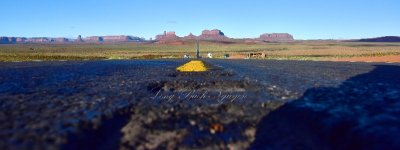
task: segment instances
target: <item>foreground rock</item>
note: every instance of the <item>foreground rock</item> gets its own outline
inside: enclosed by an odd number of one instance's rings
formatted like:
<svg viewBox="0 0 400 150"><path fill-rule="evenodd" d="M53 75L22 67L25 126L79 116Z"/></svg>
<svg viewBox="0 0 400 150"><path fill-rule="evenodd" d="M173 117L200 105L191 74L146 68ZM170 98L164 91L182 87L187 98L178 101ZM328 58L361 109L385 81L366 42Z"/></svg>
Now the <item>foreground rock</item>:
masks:
<svg viewBox="0 0 400 150"><path fill-rule="evenodd" d="M303 149L400 149L400 80L396 76L400 75L400 71L399 67L393 66L377 66L377 68L368 73L351 78L336 88L314 88L309 90L298 100L286 104L262 119L257 129L256 141L252 144L252 149L261 149L265 148L274 149L294 149L298 148Z"/></svg>
<svg viewBox="0 0 400 150"><path fill-rule="evenodd" d="M280 99L280 95L286 95L278 88L265 88L252 81L236 75L232 72L218 69L205 73L179 73L175 71L176 67L184 63L181 59L180 61L111 61L85 62L31 63L32 67L24 68L22 64L14 63L0 69L2 75L0 87L0 119L1 123L0 128L0 149L111 149L188 148L220 148L225 149L229 146L240 147L248 147L254 137L255 127L261 117L281 104L286 101ZM274 94L255 94L260 92ZM178 96L171 99L167 98L172 96Z"/></svg>
<svg viewBox="0 0 400 150"><path fill-rule="evenodd" d="M138 60L134 61L100 61L0 63L0 145L0 149L247 149L381 149L399 149L399 85L400 65L373 65L369 63L349 63L249 60L208 60L204 63L211 71L199 73L185 73L176 71L176 67L186 63L186 60Z"/></svg>

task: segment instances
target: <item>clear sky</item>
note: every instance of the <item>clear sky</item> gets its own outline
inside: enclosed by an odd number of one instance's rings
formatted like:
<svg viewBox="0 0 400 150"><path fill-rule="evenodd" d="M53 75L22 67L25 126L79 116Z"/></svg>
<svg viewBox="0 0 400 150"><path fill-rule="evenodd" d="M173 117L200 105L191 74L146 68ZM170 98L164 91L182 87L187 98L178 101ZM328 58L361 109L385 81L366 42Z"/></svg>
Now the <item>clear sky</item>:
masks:
<svg viewBox="0 0 400 150"><path fill-rule="evenodd" d="M196 35L200 34L203 29L221 29L227 36L237 38L250 38L257 37L263 33L287 32L293 34L296 39L347 39L373 37L391 35L400 36L400 0L139 0L7 0L1 0L0 5L1 14L0 18L0 36L49 37L65 37L74 38L80 35L84 36L99 35L132 35L143 37L147 39L161 33L165 30L174 31L181 37L191 32Z"/></svg>

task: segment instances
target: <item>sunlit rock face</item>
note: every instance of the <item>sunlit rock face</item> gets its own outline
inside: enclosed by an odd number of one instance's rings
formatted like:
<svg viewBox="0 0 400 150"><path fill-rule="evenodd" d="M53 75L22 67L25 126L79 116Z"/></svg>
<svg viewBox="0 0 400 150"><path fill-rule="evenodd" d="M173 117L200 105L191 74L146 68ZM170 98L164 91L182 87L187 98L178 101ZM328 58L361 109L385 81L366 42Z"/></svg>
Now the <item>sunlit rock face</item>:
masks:
<svg viewBox="0 0 400 150"><path fill-rule="evenodd" d="M193 40L199 38L191 33L190 34L184 37L184 39L189 40Z"/></svg>
<svg viewBox="0 0 400 150"><path fill-rule="evenodd" d="M178 37L174 31L170 31L168 32L164 31L164 34L157 35L156 38L157 41L172 41L180 39L180 37Z"/></svg>
<svg viewBox="0 0 400 150"><path fill-rule="evenodd" d="M203 30L201 35L198 38L202 40L224 40L229 39L221 30L215 29L213 30Z"/></svg>

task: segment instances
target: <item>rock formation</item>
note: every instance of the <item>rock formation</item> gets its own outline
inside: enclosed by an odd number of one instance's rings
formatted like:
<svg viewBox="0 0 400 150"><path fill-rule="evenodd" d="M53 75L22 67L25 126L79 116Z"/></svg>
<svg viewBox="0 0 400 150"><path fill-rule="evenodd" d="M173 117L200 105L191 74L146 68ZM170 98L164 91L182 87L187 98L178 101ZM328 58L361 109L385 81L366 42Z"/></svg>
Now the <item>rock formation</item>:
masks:
<svg viewBox="0 0 400 150"><path fill-rule="evenodd" d="M102 37L103 41L104 42L126 42L130 40L129 36L104 36Z"/></svg>
<svg viewBox="0 0 400 150"><path fill-rule="evenodd" d="M74 41L79 43L81 42L84 42L81 35L78 35L77 39Z"/></svg>
<svg viewBox="0 0 400 150"><path fill-rule="evenodd" d="M139 42L146 41L143 39L138 37L132 36L118 35L120 36L90 36L83 39L81 40L84 42L104 42L108 43L121 42ZM78 38L79 40L79 37Z"/></svg>
<svg viewBox="0 0 400 150"><path fill-rule="evenodd" d="M0 44L13 44L17 42L17 38L15 37L0 37Z"/></svg>
<svg viewBox="0 0 400 150"><path fill-rule="evenodd" d="M172 31L168 32L164 31L164 34L157 35L156 38L157 41L175 41L180 39L180 37L176 36L176 33Z"/></svg>
<svg viewBox="0 0 400 150"><path fill-rule="evenodd" d="M9 41L8 37L0 37L0 43L3 44L8 44L9 42Z"/></svg>
<svg viewBox="0 0 400 150"><path fill-rule="evenodd" d="M12 37L8 37L9 43L16 43L16 39L18 38Z"/></svg>
<svg viewBox="0 0 400 150"><path fill-rule="evenodd" d="M127 42L143 42L147 40L134 36L121 35L115 36L91 36L83 38L80 34L75 40L62 37L57 38L41 37L26 38L24 37L0 37L0 44L5 44L28 43L68 43L73 42L80 43L82 42L93 43L106 42L104 43ZM184 43L184 40L203 40L210 41L231 42L235 40L226 36L222 31L217 29L212 30L203 30L201 35L196 36L191 33L183 38L176 35L176 33L172 31L168 32L165 31L164 33L156 36L155 40L159 43L177 43L181 44ZM248 43L271 41L275 42L276 41L280 42L281 41L294 41L293 36L287 33L274 33L270 34L262 34L259 38L251 39L243 39L249 42Z"/></svg>
<svg viewBox="0 0 400 150"><path fill-rule="evenodd" d="M84 38L84 41L87 42L102 42L103 40L103 38L99 36L91 36Z"/></svg>
<svg viewBox="0 0 400 150"><path fill-rule="evenodd" d="M50 42L60 43L64 43L69 42L69 39L61 37L59 38L52 38L51 37Z"/></svg>
<svg viewBox="0 0 400 150"><path fill-rule="evenodd" d="M0 37L0 44L12 44L21 43L25 43L27 39L28 38L14 37Z"/></svg>
<svg viewBox="0 0 400 150"><path fill-rule="evenodd" d="M198 37L194 35L191 33L190 34L184 37L184 39L190 40L194 40L198 38Z"/></svg>
<svg viewBox="0 0 400 150"><path fill-rule="evenodd" d="M24 41L27 43L49 43L52 41L48 38L44 37L37 37L33 38L28 38Z"/></svg>
<svg viewBox="0 0 400 150"><path fill-rule="evenodd" d="M16 39L16 43L25 43L27 39L28 38L21 37L17 37Z"/></svg>
<svg viewBox="0 0 400 150"><path fill-rule="evenodd" d="M140 42L145 41L145 39L134 36L123 36L125 35L117 36L92 36L84 38L80 35L75 40L62 37L57 38L41 37L26 38L24 37L0 37L0 44L7 44L28 43L61 43L78 42L76 43L85 42L91 43L104 42Z"/></svg>
<svg viewBox="0 0 400 150"><path fill-rule="evenodd" d="M213 29L215 30L203 30L201 35L198 38L201 40L226 40L230 38L226 37L222 31L217 29Z"/></svg>
<svg viewBox="0 0 400 150"><path fill-rule="evenodd" d="M264 41L277 42L292 41L294 40L293 36L287 33L265 33L267 34L262 34L259 39Z"/></svg>

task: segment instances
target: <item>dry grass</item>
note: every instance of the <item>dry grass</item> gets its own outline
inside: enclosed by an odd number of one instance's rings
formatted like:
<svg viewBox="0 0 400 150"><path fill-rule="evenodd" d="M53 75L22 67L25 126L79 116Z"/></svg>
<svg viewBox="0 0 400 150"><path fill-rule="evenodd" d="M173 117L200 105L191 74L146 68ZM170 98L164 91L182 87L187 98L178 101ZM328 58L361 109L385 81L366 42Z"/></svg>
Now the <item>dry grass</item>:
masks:
<svg viewBox="0 0 400 150"><path fill-rule="evenodd" d="M184 54L195 55L195 44L192 40L180 45L152 44L120 43L118 44L29 44L7 45L0 45L0 61L20 61L43 60L73 60L96 59L147 59L170 58L181 58ZM235 54L244 55L250 52L262 52L266 53L269 59L285 59L308 60L322 60L332 58L354 57L365 56L385 56L400 55L400 43L372 43L338 42L304 42L282 43L273 43L251 44L238 43L228 44L205 42L200 42L200 48L204 56L211 51L216 58L222 58L223 54Z"/></svg>

